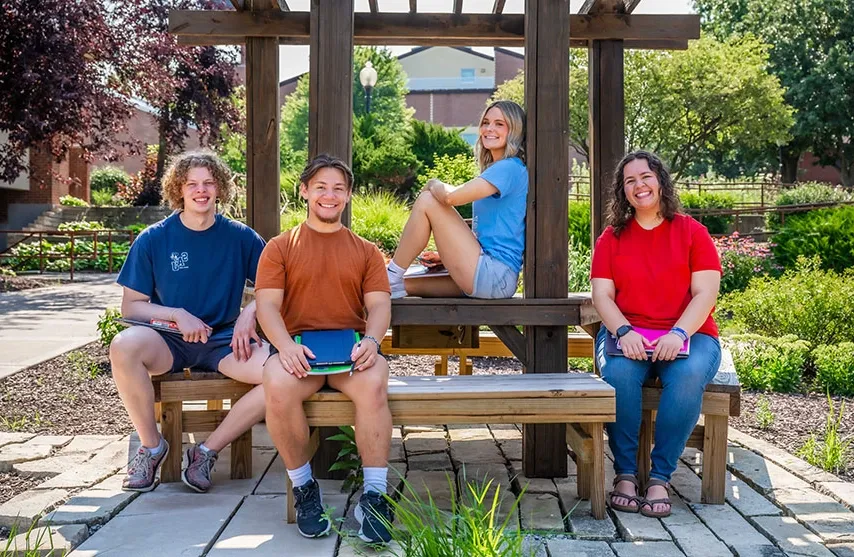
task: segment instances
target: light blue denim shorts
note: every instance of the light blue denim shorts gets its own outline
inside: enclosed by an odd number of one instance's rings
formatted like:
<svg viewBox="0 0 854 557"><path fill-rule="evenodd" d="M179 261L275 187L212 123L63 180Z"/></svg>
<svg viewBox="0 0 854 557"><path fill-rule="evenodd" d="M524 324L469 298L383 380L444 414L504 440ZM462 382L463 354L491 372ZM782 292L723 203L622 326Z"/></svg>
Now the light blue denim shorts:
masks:
<svg viewBox="0 0 854 557"><path fill-rule="evenodd" d="M480 253L474 279L474 288L472 294L468 297L484 299L504 299L513 297L517 288L519 277L518 273L501 261L485 253Z"/></svg>

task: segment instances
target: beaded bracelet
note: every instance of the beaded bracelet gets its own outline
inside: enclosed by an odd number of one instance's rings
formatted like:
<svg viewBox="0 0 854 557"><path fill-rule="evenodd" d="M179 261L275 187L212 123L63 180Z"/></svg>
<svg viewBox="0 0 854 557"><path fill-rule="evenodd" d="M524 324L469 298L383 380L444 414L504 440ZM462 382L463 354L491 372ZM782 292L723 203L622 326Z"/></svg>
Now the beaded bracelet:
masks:
<svg viewBox="0 0 854 557"><path fill-rule="evenodd" d="M376 344L378 353L381 351L381 347L379 342L375 337L369 335L367 336L362 337L362 340L368 340L368 339L372 341Z"/></svg>

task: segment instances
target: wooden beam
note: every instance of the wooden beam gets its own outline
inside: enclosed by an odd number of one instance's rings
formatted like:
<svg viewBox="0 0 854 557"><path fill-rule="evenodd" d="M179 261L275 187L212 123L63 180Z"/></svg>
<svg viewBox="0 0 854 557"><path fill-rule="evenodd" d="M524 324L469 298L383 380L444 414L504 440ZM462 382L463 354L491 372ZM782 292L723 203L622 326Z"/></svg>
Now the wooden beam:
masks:
<svg viewBox="0 0 854 557"><path fill-rule="evenodd" d="M433 39L427 38L412 40L404 38L395 39L390 41L377 38L369 40L359 40L354 44L365 45L388 46L398 45L417 46L524 46L523 39L507 39L497 40L488 38L472 39L464 39L460 38L452 39ZM190 46L215 46L245 44L245 37L239 36L199 35L185 36L180 34L177 38L178 44ZM624 40L624 49L671 50L686 50L688 46L688 40L648 39ZM279 45L308 45L308 37L284 37L279 39ZM583 39L570 39L570 46L574 48L586 48L590 46L590 41Z"/></svg>
<svg viewBox="0 0 854 557"><path fill-rule="evenodd" d="M592 232L591 237L593 246L605 227L605 214L611 195L611 184L616 166L625 153L624 58L624 49L622 41L598 41L593 41L588 53L589 61L589 106L589 155L590 159Z"/></svg>
<svg viewBox="0 0 854 557"><path fill-rule="evenodd" d="M378 0L369 0L369 4L370 12L373 14L377 14L379 10L378 9Z"/></svg>
<svg viewBox="0 0 854 557"><path fill-rule="evenodd" d="M462 13L463 4L463 0L454 0L454 6L453 10L455 15L461 15Z"/></svg>
<svg viewBox="0 0 854 557"><path fill-rule="evenodd" d="M560 298L566 296L568 234L564 227L545 223L561 223L567 220L569 149L568 139L569 99L569 31L575 30L569 15L569 0L526 0L524 21L525 51L525 102L527 109L527 163L529 178L524 279L526 298ZM528 477L565 477L567 473L566 424L548 425L525 425L523 432L523 474ZM525 373L567 371L566 326L531 326L526 329L528 359Z"/></svg>
<svg viewBox="0 0 854 557"><path fill-rule="evenodd" d="M280 117L278 71L279 65L279 47L277 38L249 37L246 42L246 95L247 135L247 224L255 229L266 241L279 234L280 229L279 212L280 194L279 190L280 168L279 143L279 121Z"/></svg>
<svg viewBox="0 0 854 557"><path fill-rule="evenodd" d="M409 0L410 9L410 13L413 14L417 13L417 0Z"/></svg>
<svg viewBox="0 0 854 557"><path fill-rule="evenodd" d="M505 6L506 0L495 0L493 7L492 13L495 14L502 14Z"/></svg>
<svg viewBox="0 0 854 557"><path fill-rule="evenodd" d="M309 158L325 153L338 157L348 165L352 165L353 95L353 34L354 0L311 0L310 25L309 120L308 154ZM326 439L337 432L335 428L321 428L319 434L321 445L312 459L313 470L316 477L342 479L347 473L329 471L330 466L336 461L338 452L342 446L340 442L331 442ZM350 208L349 203L343 216L344 225L350 225ZM372 14L368 17L378 17Z"/></svg>
<svg viewBox="0 0 854 557"><path fill-rule="evenodd" d="M633 13L634 10L640 2L642 0L624 0L624 9L625 13L629 13L627 14Z"/></svg>
<svg viewBox="0 0 854 557"><path fill-rule="evenodd" d="M527 344L525 336L514 327L505 325L490 325L489 327L495 334L522 364L523 366L527 366Z"/></svg>
<svg viewBox="0 0 854 557"><path fill-rule="evenodd" d="M243 0L229 0L236 11L240 11L243 10Z"/></svg>
<svg viewBox="0 0 854 557"><path fill-rule="evenodd" d="M524 46L524 28L525 16L521 14L461 14L358 13L354 15L354 43L359 44L445 44L449 41L461 40L474 45L493 45ZM169 16L169 32L179 36L271 36L300 39L307 41L310 34L310 15L304 12L260 11L195 11L173 10ZM699 38L700 25L698 15L601 14L596 16L586 15L570 15L568 26L572 38L578 40L672 40L685 41Z"/></svg>

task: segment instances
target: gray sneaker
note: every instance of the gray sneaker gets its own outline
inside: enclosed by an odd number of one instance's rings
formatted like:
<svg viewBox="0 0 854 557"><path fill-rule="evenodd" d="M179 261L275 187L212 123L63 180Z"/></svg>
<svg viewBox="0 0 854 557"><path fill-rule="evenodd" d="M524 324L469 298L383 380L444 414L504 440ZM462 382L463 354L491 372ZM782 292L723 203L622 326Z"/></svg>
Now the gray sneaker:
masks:
<svg viewBox="0 0 854 557"><path fill-rule="evenodd" d="M122 484L122 489L126 491L148 492L154 489L157 484L157 472L165 459L169 452L169 443L162 439L163 449L156 455L152 455L151 450L143 446L138 449L137 453L128 465L127 475Z"/></svg>
<svg viewBox="0 0 854 557"><path fill-rule="evenodd" d="M210 476L218 456L218 452L211 450L203 451L198 443L187 449L187 466L182 472L182 481L192 489L198 492L203 493L208 491L212 484Z"/></svg>

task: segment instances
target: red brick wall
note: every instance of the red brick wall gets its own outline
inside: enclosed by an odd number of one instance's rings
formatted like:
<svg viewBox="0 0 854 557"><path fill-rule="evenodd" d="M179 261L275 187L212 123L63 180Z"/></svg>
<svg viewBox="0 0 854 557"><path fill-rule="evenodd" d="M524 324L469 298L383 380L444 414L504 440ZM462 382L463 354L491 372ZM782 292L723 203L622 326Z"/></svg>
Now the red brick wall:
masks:
<svg viewBox="0 0 854 557"><path fill-rule="evenodd" d="M800 182L811 181L815 181L826 182L837 185L842 183L840 171L836 168L831 166L816 166L818 159L811 153L807 152L802 155L799 165L798 178Z"/></svg>

